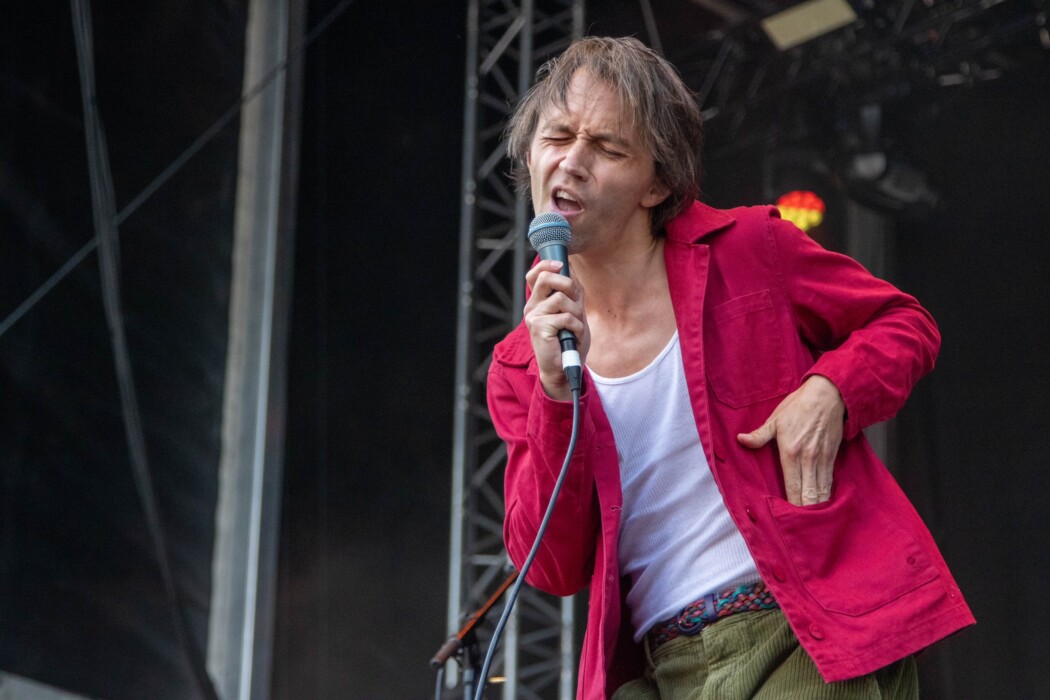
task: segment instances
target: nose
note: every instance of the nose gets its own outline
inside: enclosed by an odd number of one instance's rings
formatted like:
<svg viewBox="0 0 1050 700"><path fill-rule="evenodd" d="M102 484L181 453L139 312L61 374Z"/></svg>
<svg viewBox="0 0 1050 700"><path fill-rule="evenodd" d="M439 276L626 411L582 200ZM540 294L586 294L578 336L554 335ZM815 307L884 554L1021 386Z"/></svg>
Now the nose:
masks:
<svg viewBox="0 0 1050 700"><path fill-rule="evenodd" d="M586 146L582 140L577 140L568 150L565 154L559 166L562 171L571 176L576 178L585 179L587 174L586 163Z"/></svg>

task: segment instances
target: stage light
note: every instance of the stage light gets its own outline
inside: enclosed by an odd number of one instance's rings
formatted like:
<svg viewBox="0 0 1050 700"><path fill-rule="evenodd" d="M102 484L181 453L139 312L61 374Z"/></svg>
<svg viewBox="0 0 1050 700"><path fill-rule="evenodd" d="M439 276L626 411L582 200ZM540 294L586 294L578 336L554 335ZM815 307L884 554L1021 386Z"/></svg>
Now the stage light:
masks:
<svg viewBox="0 0 1050 700"><path fill-rule="evenodd" d="M804 231L808 231L820 225L823 221L825 210L825 203L819 196L812 192L799 190L786 193L777 200L777 206L780 211L782 218L793 223Z"/></svg>
<svg viewBox="0 0 1050 700"><path fill-rule="evenodd" d="M846 0L809 0L763 19L761 25L766 34L778 50L785 51L834 30L853 23L857 20L857 15Z"/></svg>

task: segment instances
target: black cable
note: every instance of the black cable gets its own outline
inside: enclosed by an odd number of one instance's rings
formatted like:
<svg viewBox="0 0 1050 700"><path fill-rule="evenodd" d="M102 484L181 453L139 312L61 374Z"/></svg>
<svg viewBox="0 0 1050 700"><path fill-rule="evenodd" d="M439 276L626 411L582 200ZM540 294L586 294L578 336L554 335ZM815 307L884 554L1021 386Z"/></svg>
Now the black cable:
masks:
<svg viewBox="0 0 1050 700"><path fill-rule="evenodd" d="M287 70L324 31L352 4L355 0L342 0L306 35L295 50L289 52L288 57L279 63L257 83L245 92L190 145L163 170L134 198L114 217L114 223L117 228L125 221L238 115L243 107L267 88L279 75ZM98 246L98 238L92 238L20 305L0 323L0 338Z"/></svg>
<svg viewBox="0 0 1050 700"><path fill-rule="evenodd" d="M119 241L115 219L115 199L106 143L96 100L90 0L70 0L77 53L84 118L94 222L98 244L104 308L111 335L115 365L125 430L136 485L143 508L179 644L183 651L201 696L210 700L218 697L207 671L203 653L194 641L186 611L179 599L151 475L124 327L120 295L119 262Z"/></svg>
<svg viewBox="0 0 1050 700"><path fill-rule="evenodd" d="M508 599L494 632L479 676L475 681L477 689L474 700L481 700L487 685L489 669L505 625L529 570L536 556L552 515L557 499L566 477L575 449L579 431L580 389L576 387L572 389L573 413L571 434L563 465L557 479L546 511L538 529L535 540L515 582L508 595Z"/></svg>

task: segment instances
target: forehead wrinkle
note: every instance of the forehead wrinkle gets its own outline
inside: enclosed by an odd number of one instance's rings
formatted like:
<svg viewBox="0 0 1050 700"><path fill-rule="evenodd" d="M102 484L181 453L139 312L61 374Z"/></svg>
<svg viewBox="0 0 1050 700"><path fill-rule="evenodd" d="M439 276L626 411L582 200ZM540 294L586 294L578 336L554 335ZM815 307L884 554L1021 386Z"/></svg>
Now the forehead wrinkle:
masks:
<svg viewBox="0 0 1050 700"><path fill-rule="evenodd" d="M623 121L621 116L618 123L619 129L605 128L599 128L595 130L582 129L573 126L572 122L576 121L566 109L559 109L557 114L546 116L541 116L538 132L568 134L576 135L585 140L602 143L607 143L627 148L633 147L634 143L630 137L623 130Z"/></svg>
<svg viewBox="0 0 1050 700"><path fill-rule="evenodd" d="M640 148L650 150L649 136L637 124L638 113L630 107L631 95L615 82L594 74L588 66L580 66L568 76L558 80L551 90L546 93L536 113L532 136L536 137L545 129L549 129L551 124L567 122L573 95L584 101L593 100L591 92L594 87L604 88L617 100L618 128L614 138L606 140L628 147ZM570 127L564 131L573 131Z"/></svg>

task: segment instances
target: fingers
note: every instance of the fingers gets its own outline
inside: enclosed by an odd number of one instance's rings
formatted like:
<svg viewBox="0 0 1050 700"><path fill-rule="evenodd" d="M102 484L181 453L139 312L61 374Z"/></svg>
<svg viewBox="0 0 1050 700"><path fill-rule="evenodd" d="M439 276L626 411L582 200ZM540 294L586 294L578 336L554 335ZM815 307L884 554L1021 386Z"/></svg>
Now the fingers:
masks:
<svg viewBox="0 0 1050 700"><path fill-rule="evenodd" d="M816 493L815 503L821 503L830 500L831 494L834 470L833 469L833 456L829 460L817 466L815 475L816 479L815 485ZM805 494L803 494L803 500L805 500Z"/></svg>
<svg viewBox="0 0 1050 700"><path fill-rule="evenodd" d="M566 312L582 317L582 289L574 280L559 273L563 263L557 261L541 261L526 274L526 282L532 292L524 308L524 315L548 315Z"/></svg>
<svg viewBox="0 0 1050 700"><path fill-rule="evenodd" d="M747 447L757 449L775 439L783 473L786 499L793 504L803 506L826 502L831 498L834 464L842 439L842 418L845 405L838 390L831 381L820 375L813 375L779 404L764 425L752 432L738 435L738 441Z"/></svg>
<svg viewBox="0 0 1050 700"><path fill-rule="evenodd" d="M805 506L826 502L830 499L833 479L834 454L823 452L816 453L807 451L797 452L787 449L780 449L780 455L784 478L786 499L794 505Z"/></svg>
<svg viewBox="0 0 1050 700"><path fill-rule="evenodd" d="M793 431L785 428L779 436L775 413L766 423L752 432L738 434L737 439L743 446L757 450L777 438L777 447L783 472L786 499L792 504L801 506L821 503L830 500L833 477L833 465L839 442L835 440L818 440L814 443L811 435L803 435L803 439L796 440L792 438Z"/></svg>
<svg viewBox="0 0 1050 700"><path fill-rule="evenodd" d="M589 335L584 312L583 289L575 280L559 273L564 265L558 261L540 261L526 274L526 281L532 293L524 309L524 319L529 331L537 361L541 384L549 396L561 400L567 399L569 390L562 366L561 349L558 337L559 330L568 330L576 336L581 361L585 359L589 343Z"/></svg>
<svg viewBox="0 0 1050 700"><path fill-rule="evenodd" d="M758 428L750 433L742 433L737 435L738 442L751 449L756 449L765 445L776 436L775 424L771 419Z"/></svg>
<svg viewBox="0 0 1050 700"><path fill-rule="evenodd" d="M834 454L828 457L825 450L814 451L802 446L793 445L789 442L783 445L778 442L787 500L795 505L812 505L830 500ZM749 433L738 434L737 439L743 445L751 449L757 449L764 446L777 436L776 421L772 418L759 428Z"/></svg>
<svg viewBox="0 0 1050 700"><path fill-rule="evenodd" d="M585 331L583 299L583 290L574 280L559 274L554 270L536 268L561 267L561 263L554 261L544 261L531 270L526 280L533 292L524 309L524 317L535 339L549 340L555 337L558 331L564 329L573 332L579 339Z"/></svg>
<svg viewBox="0 0 1050 700"><path fill-rule="evenodd" d="M785 494L788 501L794 505L798 506L803 505L802 500L803 481L801 465L796 462L788 462L782 453L781 462L784 476Z"/></svg>
<svg viewBox="0 0 1050 700"><path fill-rule="evenodd" d="M778 449L784 476L786 499L794 505L805 506L829 501L831 494L834 463L840 440L836 434L809 426L809 429L801 431L784 431L778 438Z"/></svg>
<svg viewBox="0 0 1050 700"><path fill-rule="evenodd" d="M553 291L562 291L570 294L575 287L572 279L562 274L563 263L556 260L548 260L539 262L526 273L526 283L531 291L530 301L534 298L546 298Z"/></svg>

